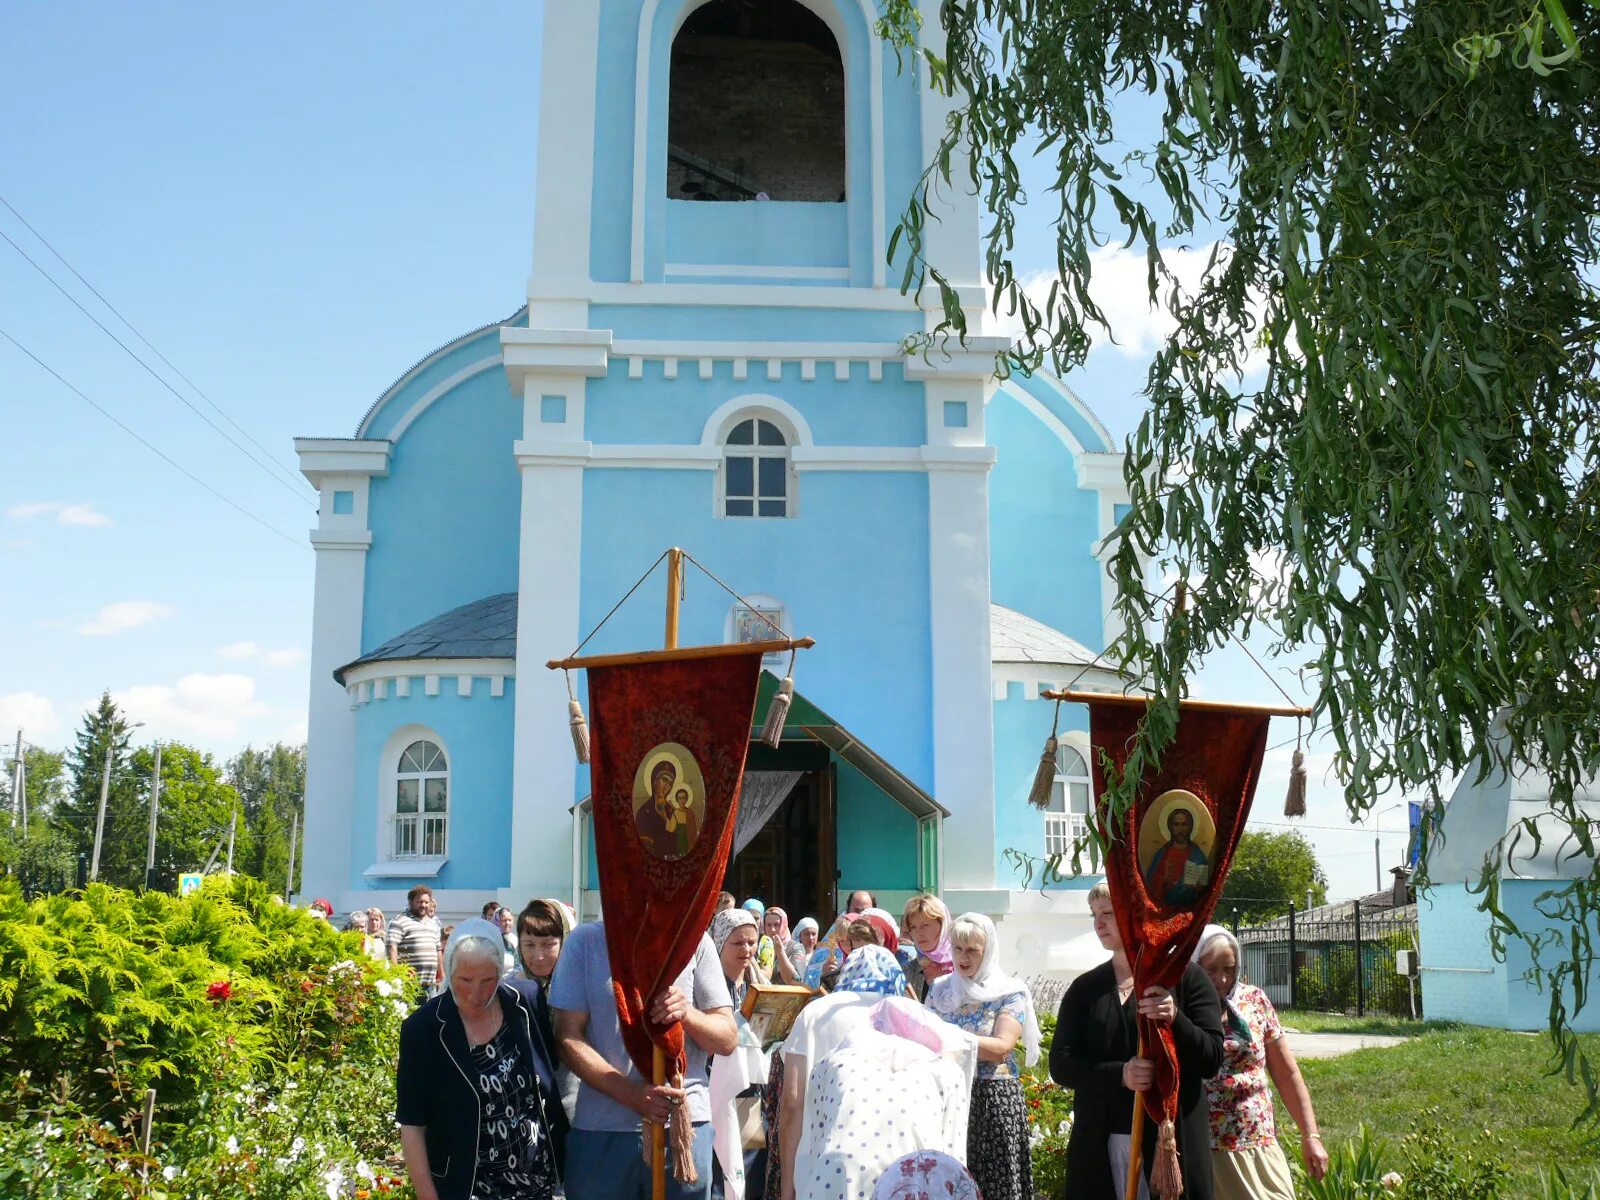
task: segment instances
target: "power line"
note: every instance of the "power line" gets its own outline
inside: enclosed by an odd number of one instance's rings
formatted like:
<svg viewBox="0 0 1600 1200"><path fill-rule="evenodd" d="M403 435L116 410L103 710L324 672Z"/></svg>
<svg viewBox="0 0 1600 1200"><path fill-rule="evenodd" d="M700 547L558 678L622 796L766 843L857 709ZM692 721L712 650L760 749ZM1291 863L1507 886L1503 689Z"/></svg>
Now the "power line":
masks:
<svg viewBox="0 0 1600 1200"><path fill-rule="evenodd" d="M265 529L295 546L304 548L304 544L240 505L195 475L66 379L1 327L0 336L8 341L42 369L137 441L193 482L230 507Z"/></svg>
<svg viewBox="0 0 1600 1200"><path fill-rule="evenodd" d="M4 239L26 261L81 312L170 393L276 483L305 503L312 503L303 491L288 484L177 390L54 278L4 231L0 229L0 239Z"/></svg>

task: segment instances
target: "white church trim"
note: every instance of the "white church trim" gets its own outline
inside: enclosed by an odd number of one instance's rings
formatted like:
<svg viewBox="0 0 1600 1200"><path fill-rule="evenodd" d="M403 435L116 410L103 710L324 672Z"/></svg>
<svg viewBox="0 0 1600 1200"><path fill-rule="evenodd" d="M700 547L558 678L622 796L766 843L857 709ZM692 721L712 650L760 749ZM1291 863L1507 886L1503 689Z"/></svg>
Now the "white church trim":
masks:
<svg viewBox="0 0 1600 1200"><path fill-rule="evenodd" d="M395 698L407 698L411 692L411 680L420 678L433 681L432 689L424 691L427 696L437 694L439 680L455 677L457 695L470 696L474 694L473 681L481 678L489 681L491 698L503 698L505 679L515 677L515 660L509 657L465 660L413 659L384 660L362 664L345 671L345 689L356 705L389 698L389 685L393 684Z"/></svg>
<svg viewBox="0 0 1600 1200"><path fill-rule="evenodd" d="M497 352L469 364L432 387L414 402L389 431L388 440L392 443L398 441L412 424L435 402L455 388L482 373L500 366L503 361L503 355Z"/></svg>

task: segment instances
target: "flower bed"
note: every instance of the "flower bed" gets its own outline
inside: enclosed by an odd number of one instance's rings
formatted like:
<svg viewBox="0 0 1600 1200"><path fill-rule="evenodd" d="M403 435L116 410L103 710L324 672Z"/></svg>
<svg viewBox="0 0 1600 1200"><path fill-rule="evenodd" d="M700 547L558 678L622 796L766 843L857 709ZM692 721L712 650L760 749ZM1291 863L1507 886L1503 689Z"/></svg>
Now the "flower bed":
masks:
<svg viewBox="0 0 1600 1200"><path fill-rule="evenodd" d="M201 893L183 899L93 886L84 893L25 902L14 888L0 888L0 1055L21 1069L0 1103L0 1195L70 1200L244 1196L272 1199L407 1197L393 1119L393 1073L400 1023L409 1011L409 973L361 955L360 941L279 902L254 880L210 879ZM152 1089L155 1104L148 1132L142 1117Z"/></svg>

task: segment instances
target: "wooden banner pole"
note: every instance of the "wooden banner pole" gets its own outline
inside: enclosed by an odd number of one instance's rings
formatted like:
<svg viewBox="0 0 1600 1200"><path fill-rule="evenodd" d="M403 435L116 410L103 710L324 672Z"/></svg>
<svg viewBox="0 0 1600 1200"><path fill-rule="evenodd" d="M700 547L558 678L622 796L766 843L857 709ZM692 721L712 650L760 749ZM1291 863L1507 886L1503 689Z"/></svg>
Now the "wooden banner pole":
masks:
<svg viewBox="0 0 1600 1200"><path fill-rule="evenodd" d="M664 648L670 650L678 649L681 599L683 586L683 551L675 546L667 552L667 597ZM665 1125L651 1122L649 1126L651 1142L652 1200L665 1200L666 1192L665 1163ZM652 1078L654 1085L659 1087L666 1082L666 1064L663 1049L655 1044L652 1057Z"/></svg>
<svg viewBox="0 0 1600 1200"><path fill-rule="evenodd" d="M1142 1147L1145 1123L1144 1092L1136 1092L1132 1117L1129 1165L1125 1193L1125 1200L1139 1200L1139 1185L1141 1177L1143 1152ZM1143 1056L1143 1039L1141 1033L1139 1055Z"/></svg>

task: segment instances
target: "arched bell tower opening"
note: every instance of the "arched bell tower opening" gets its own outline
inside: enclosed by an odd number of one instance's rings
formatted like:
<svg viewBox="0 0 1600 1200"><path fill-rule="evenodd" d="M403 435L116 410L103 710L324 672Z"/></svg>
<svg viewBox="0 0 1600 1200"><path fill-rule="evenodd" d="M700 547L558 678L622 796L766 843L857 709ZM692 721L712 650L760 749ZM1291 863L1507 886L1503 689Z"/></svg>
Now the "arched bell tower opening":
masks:
<svg viewBox="0 0 1600 1200"><path fill-rule="evenodd" d="M715 201L793 201L843 203L846 199L845 77L839 44L826 23L797 0L712 0L691 12L677 33L671 49L666 185L668 199Z"/></svg>

